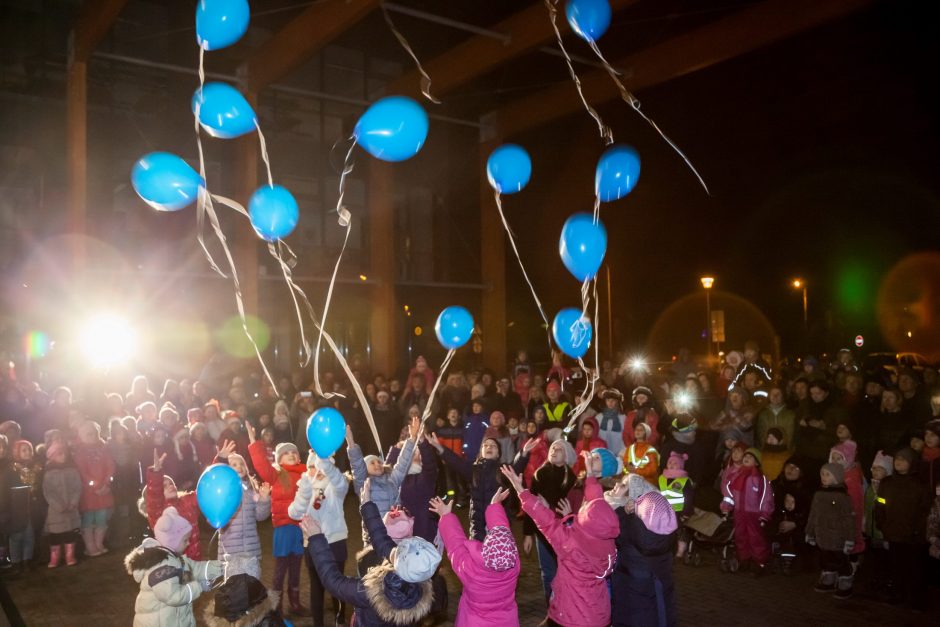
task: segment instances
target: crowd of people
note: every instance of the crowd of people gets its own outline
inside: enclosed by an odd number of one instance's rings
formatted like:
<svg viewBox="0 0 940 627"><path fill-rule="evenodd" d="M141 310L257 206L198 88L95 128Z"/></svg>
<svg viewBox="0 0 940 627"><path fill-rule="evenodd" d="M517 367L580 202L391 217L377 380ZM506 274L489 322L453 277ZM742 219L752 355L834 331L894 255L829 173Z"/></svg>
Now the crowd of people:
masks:
<svg viewBox="0 0 940 627"><path fill-rule="evenodd" d="M444 555L461 584L456 625L519 625L514 589L520 573L519 551L536 553L547 606L545 625L583 626L677 624L673 563L698 563L709 547L720 547L722 570L756 576L819 568L815 590L848 600L862 577L868 595L923 610L940 563L940 387L936 368L863 369L847 349L824 361L809 357L771 367L751 342L737 360L728 358L712 369L692 363L685 352L665 365L606 362L597 374L569 369L558 355L547 372L537 371L522 350L504 372L452 370L431 399L436 375L421 357L403 380L355 368L377 428L377 441L348 383L326 371L316 386L301 371L278 379L276 388L256 374L235 377L224 390L200 380L167 380L156 394L145 376L135 377L128 391L74 398L66 386L47 392L34 383L5 377L0 416L0 574L13 576L39 562L47 568L69 567L113 550L130 550L124 564L140 586L134 625L195 625L192 600L211 590L205 621L213 625L281 625L284 616L313 616L313 625L346 624L353 611L357 625L430 625L446 616L449 594L439 568ZM195 488L203 469L216 462L230 465L242 480L242 506L220 531L215 555L208 555ZM318 458L307 442L304 423L316 407L335 405L347 420L346 445L329 458ZM364 550L354 557L356 577L345 576L349 528L344 504L350 492L359 499ZM591 376L597 376L595 396L584 408L582 395ZM262 583L261 560L274 560L274 579ZM310 581L310 599L299 598L304 564ZM259 524L274 527L270 546L262 546ZM464 507L470 522L466 534L455 511ZM316 389L342 393L326 400Z"/></svg>

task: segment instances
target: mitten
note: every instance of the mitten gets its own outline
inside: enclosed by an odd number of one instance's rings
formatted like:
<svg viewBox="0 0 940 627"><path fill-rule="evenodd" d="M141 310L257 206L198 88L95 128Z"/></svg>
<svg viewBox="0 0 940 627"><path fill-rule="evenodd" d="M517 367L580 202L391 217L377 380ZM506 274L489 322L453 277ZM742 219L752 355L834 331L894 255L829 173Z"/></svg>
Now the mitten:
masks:
<svg viewBox="0 0 940 627"><path fill-rule="evenodd" d="M844 543L843 554L847 555L851 554L852 550L853 550L855 545L854 541L850 540Z"/></svg>

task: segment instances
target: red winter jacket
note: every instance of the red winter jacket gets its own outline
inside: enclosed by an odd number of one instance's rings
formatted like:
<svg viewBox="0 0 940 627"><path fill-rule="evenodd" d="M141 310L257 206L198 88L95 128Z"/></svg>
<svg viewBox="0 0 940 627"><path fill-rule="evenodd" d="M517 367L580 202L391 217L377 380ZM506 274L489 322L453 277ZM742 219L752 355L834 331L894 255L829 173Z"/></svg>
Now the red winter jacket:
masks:
<svg viewBox="0 0 940 627"><path fill-rule="evenodd" d="M266 447L263 441L259 440L249 445L249 450L256 472L263 481L271 485L271 502L272 522L274 527L290 525L298 525L299 521L291 518L288 513L288 508L294 500L298 482L307 469L305 464L284 465L279 468L288 473L287 488L281 480L279 471L268 461Z"/></svg>
<svg viewBox="0 0 940 627"><path fill-rule="evenodd" d="M82 491L79 507L81 512L87 512L114 507L114 498L111 491L111 485L116 466L109 450L104 442L100 440L93 444L77 443L73 449L73 459L82 479Z"/></svg>
<svg viewBox="0 0 940 627"><path fill-rule="evenodd" d="M200 511L195 492L178 493L179 497L172 499L166 499L164 495L163 482L163 474L155 471L152 467L147 469L147 483L145 493L145 499L149 525L152 530L165 509L171 506L175 507L178 513L192 525L193 531L190 536L189 542L184 552L187 557L197 561L202 561L202 555L199 543L199 517Z"/></svg>
<svg viewBox="0 0 940 627"><path fill-rule="evenodd" d="M743 467L721 487L725 498L721 505L722 512L732 509L737 513L755 513L760 514L760 518L767 521L771 520L774 509L774 497L772 487L770 483L757 467Z"/></svg>

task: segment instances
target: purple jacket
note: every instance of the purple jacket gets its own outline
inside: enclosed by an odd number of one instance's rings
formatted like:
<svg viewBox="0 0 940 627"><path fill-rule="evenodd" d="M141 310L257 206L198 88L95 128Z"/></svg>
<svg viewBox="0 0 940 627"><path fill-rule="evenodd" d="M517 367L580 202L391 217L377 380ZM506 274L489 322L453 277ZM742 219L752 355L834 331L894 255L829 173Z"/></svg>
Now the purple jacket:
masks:
<svg viewBox="0 0 940 627"><path fill-rule="evenodd" d="M463 586L455 622L456 627L483 625L491 625L503 627L518 627L519 621L515 590L520 571L519 561L509 570L498 572L486 568L483 563L482 550L483 544L477 540L467 539L456 514L448 514L440 520L440 532L453 570ZM489 504L485 513L487 529L496 526L511 527L504 508L498 504Z"/></svg>

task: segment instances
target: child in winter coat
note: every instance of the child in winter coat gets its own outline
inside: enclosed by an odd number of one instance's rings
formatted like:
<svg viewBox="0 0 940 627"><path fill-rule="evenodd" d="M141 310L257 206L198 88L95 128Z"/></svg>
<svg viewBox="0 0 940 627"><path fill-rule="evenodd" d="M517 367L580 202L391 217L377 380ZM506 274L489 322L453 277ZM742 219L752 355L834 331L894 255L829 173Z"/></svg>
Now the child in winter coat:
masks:
<svg viewBox="0 0 940 627"><path fill-rule="evenodd" d="M183 490L191 490L195 488L200 472L196 450L191 441L189 427L179 428L173 435L171 447L165 465L165 471L173 478L175 483Z"/></svg>
<svg viewBox="0 0 940 627"><path fill-rule="evenodd" d="M585 468L582 454L593 450L597 448L606 448L605 441L597 437L598 429L598 424L596 420L592 415L584 418L581 424L580 432L580 436L575 444L575 451L578 457L577 461L574 468L575 474L580 477L585 472Z"/></svg>
<svg viewBox="0 0 940 627"><path fill-rule="evenodd" d="M626 417L622 412L623 393L614 388L608 388L601 394L601 398L604 402L604 407L597 417L599 424L598 436L606 442L606 447L616 455L620 456L625 448L623 434Z"/></svg>
<svg viewBox="0 0 940 627"><path fill-rule="evenodd" d="M81 520L79 505L82 493L82 479L77 469L68 457L68 448L62 440L51 442L46 451L47 461L43 475L43 495L48 505L45 528L50 546L50 557L49 568L57 568L64 553L65 563L69 566L77 564L75 546L78 539Z"/></svg>
<svg viewBox="0 0 940 627"><path fill-rule="evenodd" d="M532 494L537 497L544 498L552 512L556 512L562 502L567 502L569 491L577 484L577 478L572 470L576 457L573 447L566 440L560 439L553 442L548 450L548 458L535 472L530 483L526 484ZM524 541L522 547L528 556L534 543L536 547L546 601L550 598L552 583L557 571L557 558L548 541L529 516L525 515L523 522Z"/></svg>
<svg viewBox="0 0 940 627"><path fill-rule="evenodd" d="M463 456L464 426L457 408L450 408L447 412L445 425L435 430L436 434L444 447L449 449L459 456ZM466 496L466 485L452 468L444 465L443 470L447 493L459 502L465 504Z"/></svg>
<svg viewBox="0 0 940 627"><path fill-rule="evenodd" d="M659 416L653 405L653 394L651 389L645 386L639 386L632 391L632 401L633 409L627 413L623 433L624 447L631 445L635 440L636 426L640 423L644 423L650 426L650 436L648 440L651 445L657 445L659 441Z"/></svg>
<svg viewBox="0 0 940 627"><path fill-rule="evenodd" d="M873 596L879 596L887 590L890 582L888 575L890 567L887 545L875 519L874 511L879 495L880 484L885 478L893 473L893 457L886 455L880 449L875 455L871 468L871 479L865 492L864 499L864 526L863 533L866 540L868 555L865 562L871 564L871 577L868 583L868 587Z"/></svg>
<svg viewBox="0 0 940 627"><path fill-rule="evenodd" d="M830 451L829 462L840 464L846 470L844 478L846 489L852 501L856 532L851 558L853 565L853 572L858 566L858 556L865 551L865 541L862 533L864 518L864 505L865 481L860 468L856 462L857 444L851 440L845 440L835 445Z"/></svg>
<svg viewBox="0 0 940 627"><path fill-rule="evenodd" d="M822 566L822 572L814 590L821 592L835 591L836 598L847 599L852 595L853 572L848 556L852 551L856 535L852 499L848 494L844 484L844 469L840 464L828 463L820 469L821 488L814 496L806 528L806 542L819 547Z"/></svg>
<svg viewBox="0 0 940 627"><path fill-rule="evenodd" d="M615 627L635 625L658 625L664 627L674 627L678 622L672 568L678 526L675 513L663 496L654 490L616 510L620 529L616 544L618 551L617 565L611 576L612 608L612 623ZM620 483L614 492L626 494L626 487Z"/></svg>
<svg viewBox="0 0 940 627"><path fill-rule="evenodd" d="M256 523L271 517L271 486L267 482L260 485L248 474L247 462L235 452L235 444L229 441L219 452L218 457L236 471L242 483L242 494L241 505L228 523L220 529L217 558L222 562L228 578L231 563L239 562L238 570L259 579L261 575L260 563L262 555L261 544Z"/></svg>
<svg viewBox="0 0 940 627"><path fill-rule="evenodd" d="M788 576L792 571L794 562L802 556L804 552L805 527L808 514L805 503L794 494L789 492L781 495L781 506L775 509L774 517L771 522L771 544L773 555L777 559L782 573Z"/></svg>
<svg viewBox="0 0 940 627"><path fill-rule="evenodd" d="M307 472L301 476L293 502L288 508L289 515L296 520L300 520L307 516L316 521L326 538L337 569L342 573L348 555L347 544L348 533L343 506L344 501L349 489L349 481L337 468L331 459L321 459L311 449L307 461ZM323 627L324 601L324 587L311 560L307 558L306 562L310 579L310 605L315 627ZM338 625L345 622L345 604L334 599L333 611Z"/></svg>
<svg viewBox="0 0 940 627"><path fill-rule="evenodd" d="M347 426L346 437L348 455L356 493L360 494L367 480L370 481L372 499L382 516L400 501L400 488L412 464L417 434L420 427L420 418L414 417L409 424L409 437L405 441L394 466L383 464L381 459L374 454L363 457L361 448L354 442L352 429ZM363 524L363 543L368 544L369 540Z"/></svg>
<svg viewBox="0 0 940 627"><path fill-rule="evenodd" d="M894 473L881 481L874 513L876 523L881 530L888 545L891 578L889 600L893 603L901 603L910 594L911 605L916 609L925 609L927 592L925 574L924 555L927 551L925 525L932 495L915 472L916 454L908 447L896 452L894 456Z"/></svg>
<svg viewBox="0 0 940 627"><path fill-rule="evenodd" d="M221 564L216 561L195 561L181 553L190 543L190 536L199 532L187 519L179 515L175 507L169 506L161 513L154 526L155 538L146 538L141 545L129 553L124 560L126 570L141 586L135 604L134 627L149 627L169 625L187 627L196 625L192 604L202 593L209 591L212 581L222 575Z"/></svg>
<svg viewBox="0 0 940 627"><path fill-rule="evenodd" d="M549 444L545 432L540 432L537 424L532 418L525 424L525 435L520 445L520 450L524 448L531 441L535 441L535 444L529 448L528 460L523 474L524 480L526 486L531 486L536 471L544 464L548 457Z"/></svg>
<svg viewBox="0 0 940 627"><path fill-rule="evenodd" d="M628 472L637 474L643 477L653 485L657 485L659 473L660 462L659 453L649 441L652 435L651 429L648 424L641 422L636 425L634 435L634 442L628 446L623 456L624 467Z"/></svg>
<svg viewBox="0 0 940 627"><path fill-rule="evenodd" d="M79 441L74 448L74 461L82 477L83 487L80 508L82 515L82 535L85 546L85 555L92 557L102 555L109 550L103 545L108 525L114 506L114 499L111 489L112 480L116 470L116 466L105 442L101 439L99 424L86 420L78 429Z"/></svg>
<svg viewBox="0 0 940 627"><path fill-rule="evenodd" d="M376 505L370 501L369 486L371 478L360 493L363 501L360 512L374 551L382 561L368 570L362 578L345 577L337 567L333 554L319 524L309 516L301 522L308 537L307 552L316 568L320 579L329 593L354 607L353 622L358 627L393 627L418 624L431 611L434 597L431 579L442 558L433 545L420 538L406 538L397 545L390 539Z"/></svg>
<svg viewBox="0 0 940 627"><path fill-rule="evenodd" d="M255 469L262 480L272 486L271 497L272 522L274 527L273 542L273 553L275 564L273 590L283 593L285 578L288 578L288 598L290 613L296 616L310 616L310 611L301 605L299 593L301 563L304 555L303 536L298 522L289 515L289 507L294 499L300 478L307 469L300 461L297 447L292 443L283 443L278 445L275 453L276 465L269 464L264 442L255 438L255 429L250 423L246 423L246 429L249 440L249 450Z"/></svg>
<svg viewBox="0 0 940 627"><path fill-rule="evenodd" d="M499 488L486 510L487 533L483 543L465 537L459 518L451 512L452 502L445 504L439 497L430 500L430 510L440 516L440 528L441 536L454 572L463 585L455 622L456 627L473 627L477 625L498 625L504 627L515 627L519 625L518 609L514 593L520 572L520 561L518 551L505 510L501 504L511 492Z"/></svg>
<svg viewBox="0 0 940 627"><path fill-rule="evenodd" d="M742 565L751 560L754 564L754 575L759 577L764 574L771 555L764 529L771 519L774 511L774 497L771 485L760 469L760 451L754 448L748 448L743 457L741 470L723 486L724 497L720 507L722 512L734 511L734 536L738 560Z"/></svg>
<svg viewBox="0 0 940 627"><path fill-rule="evenodd" d="M168 453L158 456L154 450L153 466L147 469L147 483L143 491L142 497L138 502L138 510L147 518L152 530L157 521L167 507L173 506L179 515L183 516L197 532L188 535L189 541L185 548L185 555L193 560L198 561L203 559L199 542L198 527L200 510L195 492L182 492L178 490L176 485L172 478L162 473L163 465Z"/></svg>
<svg viewBox="0 0 940 627"><path fill-rule="evenodd" d="M684 523L694 512L694 484L685 470L685 463L688 458L687 454L673 451L670 455L662 474L658 477L658 489L670 505L680 523ZM683 557L688 546L688 538L684 528L680 525L677 537L677 557Z"/></svg>
<svg viewBox="0 0 940 627"><path fill-rule="evenodd" d="M410 466L400 488L400 504L414 516L413 534L430 542L434 542L438 529L437 521L427 509L427 503L436 493L438 465L438 457L433 447L423 439L414 449ZM404 445L403 441L391 450L388 456L389 463L394 465Z"/></svg>
<svg viewBox="0 0 940 627"><path fill-rule="evenodd" d="M519 495L524 511L531 516L557 554L558 572L552 583L552 596L549 604L548 619L566 627L604 627L610 624L611 614L610 592L606 580L614 569L617 553L615 541L619 534L620 528L617 516L603 497L603 491L594 475L593 462L590 454L584 454L585 466L590 473L585 482L585 500L577 514L560 519L536 497L524 487L520 476L507 467L501 470Z"/></svg>

